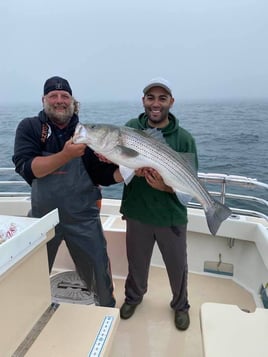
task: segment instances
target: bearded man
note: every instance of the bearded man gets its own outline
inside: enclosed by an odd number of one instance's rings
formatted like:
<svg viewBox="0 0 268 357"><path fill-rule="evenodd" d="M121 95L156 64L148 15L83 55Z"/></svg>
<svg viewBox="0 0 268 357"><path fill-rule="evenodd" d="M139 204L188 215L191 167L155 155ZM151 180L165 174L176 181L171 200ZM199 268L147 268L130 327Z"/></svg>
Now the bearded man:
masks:
<svg viewBox="0 0 268 357"><path fill-rule="evenodd" d="M98 203L101 198L100 185L107 186L123 180L116 165L100 161L91 149L84 144L73 144L72 137L76 126L79 121L78 114L78 103L72 95L72 90L67 80L57 76L46 79L42 98L43 108L37 116L23 119L18 125L16 131L13 160L16 170L27 182L31 187L31 216L39 218L58 207L60 221L55 230L55 237L47 243L49 272L51 272L60 243L64 240L76 267L78 273L89 289L94 285L94 292L97 297L96 303L102 306L115 307L115 302L110 264L106 247L106 241L104 236L100 219L100 209Z"/></svg>

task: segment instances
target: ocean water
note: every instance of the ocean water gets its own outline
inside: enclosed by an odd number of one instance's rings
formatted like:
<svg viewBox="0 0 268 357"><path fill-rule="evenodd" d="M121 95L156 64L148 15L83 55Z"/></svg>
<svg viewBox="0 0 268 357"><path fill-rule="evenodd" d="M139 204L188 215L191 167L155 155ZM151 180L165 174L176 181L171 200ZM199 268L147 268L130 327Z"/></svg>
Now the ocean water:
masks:
<svg viewBox="0 0 268 357"><path fill-rule="evenodd" d="M198 150L199 162L199 172L210 173L220 173L230 175L240 175L255 178L267 184L268 180L268 101L262 100L231 100L227 101L209 101L175 102L171 112L176 115L180 122L181 126L190 131L195 138ZM135 117L144 110L140 102L100 102L98 103L81 103L80 112L80 119L81 123L94 122L113 123L121 126L128 120ZM0 158L2 167L13 167L12 158L14 138L17 123L26 116L35 116L42 107L38 104L13 104L0 107L0 120L1 124L0 139L1 145ZM103 196L110 198L121 198L122 184L118 184L103 189ZM267 191L263 191L264 198L268 200Z"/></svg>

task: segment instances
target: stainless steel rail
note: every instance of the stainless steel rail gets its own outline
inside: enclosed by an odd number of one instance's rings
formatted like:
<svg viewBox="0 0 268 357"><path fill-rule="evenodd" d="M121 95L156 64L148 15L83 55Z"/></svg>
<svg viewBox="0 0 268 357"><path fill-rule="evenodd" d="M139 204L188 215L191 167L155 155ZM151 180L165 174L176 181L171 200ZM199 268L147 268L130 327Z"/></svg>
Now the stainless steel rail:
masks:
<svg viewBox="0 0 268 357"><path fill-rule="evenodd" d="M212 196L217 197L222 203L226 203L227 200L234 200L236 203L235 207L231 207L233 214L246 215L263 218L268 221L268 194L268 185L255 179L242 176L230 175L214 173L198 173L199 178L207 188ZM14 168L2 167L4 168L0 168L0 189L0 197L25 197L30 196L29 186L14 170ZM196 202L189 202L188 206L192 208L200 208L200 204ZM253 190L254 190L254 195L248 195L247 192ZM244 191L240 193L232 192L234 189ZM249 207L241 208L238 202ZM19 187L19 191L13 191L13 187ZM250 209L251 204L258 208Z"/></svg>
<svg viewBox="0 0 268 357"><path fill-rule="evenodd" d="M218 191L213 191L210 186L209 190L210 194L215 197L218 197L222 203L226 203L227 200L231 199L241 203L242 202L246 204L251 203L257 204L261 211L257 210L238 208L240 207L231 207L233 214L246 215L263 218L268 221L268 217L266 213L261 212L263 207L263 210L268 212L268 201L263 197L268 197L268 184L261 182L254 178L249 178L244 176L232 175L221 174L215 173L198 173L199 178L206 186L208 185L212 186L217 185ZM242 189L243 193L233 193L228 190L233 187L238 187ZM244 192L248 192L249 190L253 190L258 191L259 197L245 194ZM189 202L189 207L200 207L199 203Z"/></svg>

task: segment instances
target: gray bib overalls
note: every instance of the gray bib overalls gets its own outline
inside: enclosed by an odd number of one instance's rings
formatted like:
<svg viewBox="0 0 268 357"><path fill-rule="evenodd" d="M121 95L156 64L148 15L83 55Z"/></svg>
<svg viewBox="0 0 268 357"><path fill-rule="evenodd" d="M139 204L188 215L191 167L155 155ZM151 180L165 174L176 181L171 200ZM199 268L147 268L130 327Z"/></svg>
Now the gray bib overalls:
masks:
<svg viewBox="0 0 268 357"><path fill-rule="evenodd" d="M93 184L85 168L81 158L75 158L63 166L53 173L45 177L33 180L32 187L32 216L39 217L58 207L60 221L55 230L55 236L47 245L48 251L49 271L51 271L60 243L65 240L67 246L71 256L76 266L77 272L87 285L88 289L91 290L93 285L100 304L102 306L115 307L115 300L113 294L113 286L109 259L107 253L107 245L102 228L99 212L96 202L101 196L99 188Z"/></svg>

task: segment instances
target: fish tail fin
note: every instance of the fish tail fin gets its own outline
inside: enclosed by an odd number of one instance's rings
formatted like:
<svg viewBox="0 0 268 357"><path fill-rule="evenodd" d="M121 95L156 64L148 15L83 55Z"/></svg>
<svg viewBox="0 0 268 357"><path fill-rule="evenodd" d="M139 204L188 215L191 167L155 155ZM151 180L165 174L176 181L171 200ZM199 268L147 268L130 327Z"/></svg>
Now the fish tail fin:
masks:
<svg viewBox="0 0 268 357"><path fill-rule="evenodd" d="M222 222L229 217L232 213L231 209L229 208L225 205L215 200L205 213L206 215L207 222L210 232L215 236Z"/></svg>

